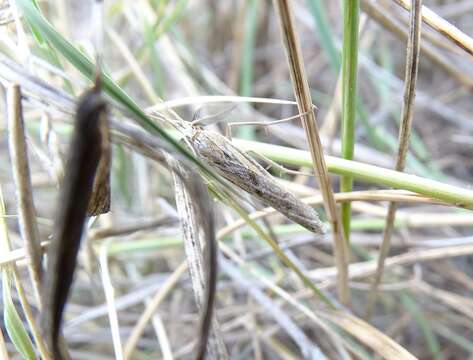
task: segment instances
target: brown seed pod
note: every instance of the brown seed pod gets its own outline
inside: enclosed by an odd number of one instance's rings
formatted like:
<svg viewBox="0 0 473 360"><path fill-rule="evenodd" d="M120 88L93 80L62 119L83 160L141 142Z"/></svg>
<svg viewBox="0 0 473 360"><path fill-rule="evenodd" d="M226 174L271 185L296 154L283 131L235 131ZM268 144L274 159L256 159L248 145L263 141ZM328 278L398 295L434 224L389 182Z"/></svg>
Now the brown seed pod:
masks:
<svg viewBox="0 0 473 360"><path fill-rule="evenodd" d="M76 113L74 130L65 171L65 175L59 199L51 244L48 250L48 268L44 277L43 292L45 304L41 317L41 323L44 334L55 359L64 359L65 355L63 349L59 349L58 340L62 320L62 316L72 282L84 224L93 190L94 180L102 153L102 136L101 129L106 116L106 105L100 94L100 90L98 86L85 93L79 101Z"/></svg>

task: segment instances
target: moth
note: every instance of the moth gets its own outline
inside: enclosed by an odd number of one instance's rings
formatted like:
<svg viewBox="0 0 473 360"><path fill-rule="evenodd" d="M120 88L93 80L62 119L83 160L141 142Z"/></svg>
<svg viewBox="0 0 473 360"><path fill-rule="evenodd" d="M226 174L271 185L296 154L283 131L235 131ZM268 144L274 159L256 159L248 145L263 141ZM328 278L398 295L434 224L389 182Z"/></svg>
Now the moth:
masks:
<svg viewBox="0 0 473 360"><path fill-rule="evenodd" d="M192 135L188 139L196 153L227 180L244 190L265 204L274 208L291 220L297 223L316 234L322 234L326 232L326 225L320 220L316 211L311 207L300 200L294 195L282 187L259 163L249 156L238 149L225 137L216 132L199 129L195 128Z"/></svg>
<svg viewBox="0 0 473 360"><path fill-rule="evenodd" d="M41 317L42 330L54 359L64 359L68 357L64 348L58 342L64 309L72 282L84 224L87 216L90 212L97 213L108 209L110 202L106 200L107 189L100 189L100 185L104 183L108 175L106 169L110 154L103 158L104 142L108 142L107 106L101 95L100 83L97 81L95 86L83 94L78 103L76 111L74 128L66 165L64 178L59 197L52 238L48 251L48 264L47 271L43 279L43 296L45 304ZM105 170L105 176L100 174L101 169Z"/></svg>

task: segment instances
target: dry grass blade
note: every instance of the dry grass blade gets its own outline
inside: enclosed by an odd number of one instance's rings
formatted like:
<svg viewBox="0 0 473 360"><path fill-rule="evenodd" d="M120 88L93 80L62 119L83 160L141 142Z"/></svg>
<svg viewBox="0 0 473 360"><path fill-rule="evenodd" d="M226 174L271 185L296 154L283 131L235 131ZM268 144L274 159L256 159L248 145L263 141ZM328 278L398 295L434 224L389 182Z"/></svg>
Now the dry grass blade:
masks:
<svg viewBox="0 0 473 360"><path fill-rule="evenodd" d="M160 304L162 303L187 269L187 263L183 262L169 277L160 289L149 303L133 329L124 347L124 358L127 360L132 359L131 356L146 326L153 316Z"/></svg>
<svg viewBox="0 0 473 360"><path fill-rule="evenodd" d="M427 24L440 33L452 41L471 55L473 55L473 38L472 38L444 19L431 10L425 6L422 6L422 20ZM397 3L403 7L407 10L411 10L412 4L412 0L393 0Z"/></svg>
<svg viewBox="0 0 473 360"><path fill-rule="evenodd" d="M112 239L108 239L100 246L99 257L101 278L106 300L109 319L111 332L115 358L117 360L124 360L123 349L121 341L119 323L117 310L115 300L115 293L110 274L108 263L108 248Z"/></svg>
<svg viewBox="0 0 473 360"><path fill-rule="evenodd" d="M363 343L371 348L385 359L390 360L415 360L416 357L383 333L360 319L345 312L337 312L335 313L320 314L320 316L328 319L348 333L359 340Z"/></svg>
<svg viewBox="0 0 473 360"><path fill-rule="evenodd" d="M414 5L411 10L410 23L410 32L407 47L405 84L404 93L404 101L401 116L399 138L399 145L395 168L398 171L403 171L405 167L409 144L414 109L415 95L419 62L421 34L421 18L422 0L414 0ZM383 273L385 260L388 255L394 226L396 212L398 205L396 202L390 202L389 204L382 244L380 249L380 253L378 259L378 267L369 296L366 312L366 318L370 319L376 299L377 291Z"/></svg>
<svg viewBox="0 0 473 360"><path fill-rule="evenodd" d="M265 285L268 289L276 294L296 308L325 332L333 342L338 351L340 359L350 359L350 358L343 347L339 335L332 329L304 304L299 301L293 296L265 276L256 268L247 263L231 249L223 243L221 245L222 252L236 263L249 272L259 282ZM299 346L307 348L307 352L312 353L321 352L314 349L314 345L310 343L310 339L306 339L305 334L299 339L294 341L299 344ZM250 285L249 290L251 290L251 286L250 282L247 278L244 282ZM308 340L305 342L300 340Z"/></svg>
<svg viewBox="0 0 473 360"><path fill-rule="evenodd" d="M322 145L318 133L317 125L312 103L307 79L304 67L300 45L294 28L292 12L288 0L273 0L277 8L291 76L295 95L298 105L300 114L307 114L302 117L303 123L311 154L315 173L319 175L319 182L322 195L324 199L324 205L331 222L334 238L334 249L339 276L338 294L342 303L348 304L350 300L347 269L349 259L348 248L343 236L343 231L339 220L339 216L328 174L327 168L325 162Z"/></svg>
<svg viewBox="0 0 473 360"><path fill-rule="evenodd" d="M210 359L228 359L227 353L219 327L217 319L212 317L215 304L217 277L217 242L215 236L213 208L207 189L198 175L185 170L180 164L169 155L166 155L167 161L172 171L174 181L177 209L180 216L181 224L184 235L187 261L197 305L202 312L202 317L199 330L199 342L195 353L198 360L203 360L208 352Z"/></svg>
<svg viewBox="0 0 473 360"><path fill-rule="evenodd" d="M18 208L20 229L29 261L29 270L32 282L34 294L38 305L41 309L43 303L40 289L42 273L42 251L40 245L40 240L38 227L36 221L36 213L34 205L33 198L29 164L27 154L24 124L21 101L21 91L19 86L15 84L9 87L7 94L8 117L9 139L9 146L14 178L18 201Z"/></svg>
<svg viewBox="0 0 473 360"><path fill-rule="evenodd" d="M223 258L222 263L222 267L226 274L234 280L241 287L245 288L258 303L273 317L275 321L279 323L282 327L299 347L305 359L318 360L324 360L328 358L325 355L303 332L282 309L274 303L274 301L262 292L256 285L245 278L245 276L227 260Z"/></svg>
<svg viewBox="0 0 473 360"><path fill-rule="evenodd" d="M45 302L44 310L42 314L42 326L50 348L56 358L61 359L68 358L66 351L58 345L62 316L72 282L87 209L92 193L94 179L101 155L101 141L100 122L105 119L106 107L97 87L88 91L79 102L66 170L55 221L53 237L48 252L48 267L44 278L43 295Z"/></svg>

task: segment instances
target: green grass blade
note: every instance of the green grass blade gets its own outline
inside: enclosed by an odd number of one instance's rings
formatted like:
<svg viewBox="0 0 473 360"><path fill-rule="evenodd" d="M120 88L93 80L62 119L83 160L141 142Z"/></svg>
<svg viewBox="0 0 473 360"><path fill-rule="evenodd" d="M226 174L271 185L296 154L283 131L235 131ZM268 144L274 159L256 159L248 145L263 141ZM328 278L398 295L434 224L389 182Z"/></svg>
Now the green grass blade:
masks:
<svg viewBox="0 0 473 360"><path fill-rule="evenodd" d="M147 48L149 55L150 62L150 66L154 75L154 87L157 93L161 97L165 96L164 95L165 90L164 86L165 86L164 78L159 58L156 52L155 46L156 38L151 25L147 21L143 16L143 29L145 44Z"/></svg>
<svg viewBox="0 0 473 360"><path fill-rule="evenodd" d="M249 7L246 10L244 29L244 35L242 47L242 55L240 79L240 96L252 96L253 70L253 61L255 41L256 23L256 0L248 0Z"/></svg>
<svg viewBox="0 0 473 360"><path fill-rule="evenodd" d="M239 92L241 96L252 96L252 89L254 74L254 66L253 62L254 58L254 52L256 36L257 22L257 0L249 0L245 18L244 31L244 35L242 47L242 54L240 78L240 90ZM244 126L238 130L238 136L247 139L254 139L254 128L252 127Z"/></svg>
<svg viewBox="0 0 473 360"><path fill-rule="evenodd" d="M354 155L355 133L356 99L358 56L358 35L359 13L359 4L358 0L344 0L344 7L343 11L344 23L342 60L342 157L348 160L352 160ZM351 203L343 203L341 217L346 240L349 241L350 231L351 209ZM348 176L342 176L341 181L340 188L342 192L348 192L353 190L353 178Z"/></svg>
<svg viewBox="0 0 473 360"><path fill-rule="evenodd" d="M5 268L2 273L2 283L3 295L4 313L3 313L6 331L14 346L24 359L35 360L36 356L32 342L16 309L13 302L11 292L11 285L8 272Z"/></svg>
<svg viewBox="0 0 473 360"><path fill-rule="evenodd" d="M307 4L310 11L314 19L317 31L316 33L319 38L322 49L326 52L329 59L331 67L334 73L338 73L340 66L340 61L339 52L336 47L333 35L331 31L329 23L324 6L321 0L307 0Z"/></svg>

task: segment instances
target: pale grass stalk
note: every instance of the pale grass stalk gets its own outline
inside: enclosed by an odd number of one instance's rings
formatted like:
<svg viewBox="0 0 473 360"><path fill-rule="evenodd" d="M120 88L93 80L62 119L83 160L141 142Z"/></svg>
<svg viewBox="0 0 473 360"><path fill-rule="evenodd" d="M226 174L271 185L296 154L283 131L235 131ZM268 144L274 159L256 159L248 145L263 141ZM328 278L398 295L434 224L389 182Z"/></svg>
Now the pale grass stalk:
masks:
<svg viewBox="0 0 473 360"><path fill-rule="evenodd" d="M124 351L124 357L126 360L131 359L131 356L148 323L151 319L159 306L166 298L177 284L181 277L187 271L187 262L183 261L179 266L166 280L161 288L146 306L145 310L141 315L131 332L125 344Z"/></svg>
<svg viewBox="0 0 473 360"><path fill-rule="evenodd" d="M99 258L101 273L101 278L106 299L109 318L115 357L118 360L124 360L119 327L118 316L116 308L114 295L115 291L111 279L108 264L108 250L111 240L107 240L100 246Z"/></svg>
<svg viewBox="0 0 473 360"><path fill-rule="evenodd" d="M421 30L422 23L421 16L422 0L414 0L414 5L411 10L409 39L408 39L406 60L404 98L400 124L398 152L395 167L396 171L402 172L405 167L408 151L413 117L420 52ZM392 234L394 229L394 225L398 203L390 201L389 205L383 237L378 258L378 268L372 285L372 289L368 297L368 301L366 309L366 319L370 319L372 315L377 296L377 290L383 274L385 260L389 253Z"/></svg>
<svg viewBox="0 0 473 360"><path fill-rule="evenodd" d="M473 38L472 38L453 25L449 22L425 6L422 6L422 20L431 27L450 40L455 44L463 49L472 56L473 54ZM411 0L393 0L407 10L411 11L412 2Z"/></svg>
<svg viewBox="0 0 473 360"><path fill-rule="evenodd" d="M14 181L18 204L19 223L21 235L24 243L28 258L28 267L34 295L38 306L41 310L43 303L41 296L42 258L42 252L40 246L40 239L38 227L36 220L36 213L34 205L30 171L28 158L23 116L21 101L21 92L20 88L16 83L8 87L7 94L9 145L10 155Z"/></svg>
<svg viewBox="0 0 473 360"><path fill-rule="evenodd" d="M19 248L17 249L11 250L7 252L4 252L0 254L0 266L4 266L12 263L16 263L20 261L25 261L27 257L27 253L25 249L26 248ZM42 242L41 245L41 249L43 253L49 244L49 242Z"/></svg>
<svg viewBox="0 0 473 360"><path fill-rule="evenodd" d="M156 314L153 316L152 321L155 331L157 334L158 340L160 345L160 349L163 356L163 360L173 360L174 358L172 352L171 345L162 320L160 316Z"/></svg>
<svg viewBox="0 0 473 360"><path fill-rule="evenodd" d="M404 266L419 262L423 262L432 261L440 259L444 260L451 258L462 256L468 256L473 254L473 244L469 244L463 245L448 246L432 249L414 250L398 255L387 258L385 262L385 269L389 269L398 266ZM376 273L377 265L377 261L375 260L368 261L350 264L350 278L356 278L370 276ZM329 267L327 268L321 268L309 271L307 276L316 281L320 281L324 280L332 283L336 283L337 267Z"/></svg>
<svg viewBox="0 0 473 360"><path fill-rule="evenodd" d="M0 329L0 358L6 360L10 360L10 358L6 345L5 340L2 329Z"/></svg>
<svg viewBox="0 0 473 360"><path fill-rule="evenodd" d="M316 120L305 70L300 45L297 34L294 27L294 17L288 0L274 0L278 15L284 44L295 94L300 114L307 114L302 117L302 120L312 159L312 164L314 168L314 172L319 175L318 179L326 211L331 223L334 239L334 251L339 275L337 290L341 302L345 304L350 303L350 293L348 285L348 279L347 268L349 260L348 247L343 235L343 230L339 220L339 216L324 157L323 149L318 132Z"/></svg>
<svg viewBox="0 0 473 360"><path fill-rule="evenodd" d="M149 220L135 221L131 224L118 225L116 224L105 226L95 229L91 229L88 233L88 239L93 240L97 240L106 238L111 237L123 236L134 233L140 231L149 230L163 226L168 226L176 224L178 220L176 217L168 216L161 216L155 219Z"/></svg>

